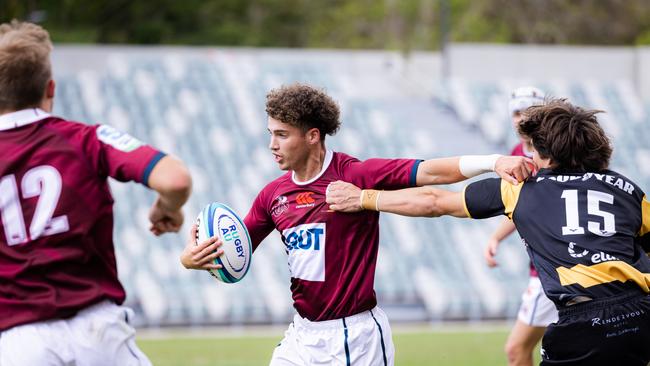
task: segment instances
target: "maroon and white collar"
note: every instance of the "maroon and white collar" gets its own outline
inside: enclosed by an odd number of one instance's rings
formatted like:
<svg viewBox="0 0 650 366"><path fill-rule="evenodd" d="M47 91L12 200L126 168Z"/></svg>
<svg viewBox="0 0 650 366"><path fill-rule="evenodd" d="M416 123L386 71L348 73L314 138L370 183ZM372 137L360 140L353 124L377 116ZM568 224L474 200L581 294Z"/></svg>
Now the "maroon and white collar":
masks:
<svg viewBox="0 0 650 366"><path fill-rule="evenodd" d="M0 115L0 131L13 129L22 126L39 121L46 118L50 117L50 114L44 111L39 108L28 108L30 109L25 109Z"/></svg>

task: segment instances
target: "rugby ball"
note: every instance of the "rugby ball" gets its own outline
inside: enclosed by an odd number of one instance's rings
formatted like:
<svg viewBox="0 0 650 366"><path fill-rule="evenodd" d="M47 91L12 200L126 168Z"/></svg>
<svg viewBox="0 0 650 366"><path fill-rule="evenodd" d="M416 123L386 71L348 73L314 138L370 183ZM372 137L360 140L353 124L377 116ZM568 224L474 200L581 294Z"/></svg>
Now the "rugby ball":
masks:
<svg viewBox="0 0 650 366"><path fill-rule="evenodd" d="M207 205L199 214L197 218L197 223L196 245L214 236L218 236L224 244L220 247L224 253L213 261L214 264L222 265L222 268L217 270L208 270L213 277L220 281L227 283L234 283L239 281L245 276L249 269L252 257L252 251L251 240L247 229L244 224L242 219L228 206L221 203L214 202Z"/></svg>

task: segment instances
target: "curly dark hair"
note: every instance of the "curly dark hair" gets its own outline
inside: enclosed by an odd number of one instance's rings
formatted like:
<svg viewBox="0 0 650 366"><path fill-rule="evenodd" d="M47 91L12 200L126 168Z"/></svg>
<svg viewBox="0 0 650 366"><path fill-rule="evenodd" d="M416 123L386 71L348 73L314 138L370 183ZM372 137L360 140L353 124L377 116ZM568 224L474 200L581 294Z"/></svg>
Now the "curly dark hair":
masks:
<svg viewBox="0 0 650 366"><path fill-rule="evenodd" d="M613 149L610 140L598 122L596 116L601 110L587 110L573 105L565 99L546 99L543 105L530 107L523 112L523 118L518 126L518 130L521 135L531 140L533 146L542 159L550 158L552 168L557 171L572 172L585 172L600 171L608 168Z"/></svg>
<svg viewBox="0 0 650 366"><path fill-rule="evenodd" d="M340 113L338 104L329 96L324 91L305 84L296 83L271 90L266 97L266 111L269 116L280 121L300 128L303 132L307 132L310 128L316 128L320 131L321 141L324 141L326 135L334 135L338 130L341 124L339 119Z"/></svg>

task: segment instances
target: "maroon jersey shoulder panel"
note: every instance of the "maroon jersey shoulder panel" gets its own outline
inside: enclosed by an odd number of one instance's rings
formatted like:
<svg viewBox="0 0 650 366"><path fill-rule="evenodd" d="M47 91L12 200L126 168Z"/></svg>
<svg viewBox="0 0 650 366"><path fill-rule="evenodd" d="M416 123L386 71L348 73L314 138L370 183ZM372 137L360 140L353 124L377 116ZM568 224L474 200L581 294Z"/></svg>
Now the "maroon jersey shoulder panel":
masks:
<svg viewBox="0 0 650 366"><path fill-rule="evenodd" d="M341 172L346 181L353 183L363 189L397 189L407 187L415 186L415 179L418 165L421 160L411 159L391 159L373 158L361 161L345 154L336 153L340 155L337 161L337 165L339 172Z"/></svg>
<svg viewBox="0 0 650 366"><path fill-rule="evenodd" d="M286 173L265 186L258 194L244 219L244 223L249 233L254 251L264 239L268 236L275 226L272 217L280 215L285 212L288 208L286 201L286 197L279 195L276 196L276 192L283 182L291 179L291 173Z"/></svg>

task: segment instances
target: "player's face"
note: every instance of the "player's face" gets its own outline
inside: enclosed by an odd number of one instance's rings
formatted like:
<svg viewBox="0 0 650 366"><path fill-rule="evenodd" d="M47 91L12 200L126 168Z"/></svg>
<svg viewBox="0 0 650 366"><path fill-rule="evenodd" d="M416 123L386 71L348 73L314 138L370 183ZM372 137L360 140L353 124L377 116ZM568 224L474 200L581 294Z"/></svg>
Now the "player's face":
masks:
<svg viewBox="0 0 650 366"><path fill-rule="evenodd" d="M523 118L523 117L520 111L515 111L512 115L512 121L513 127L515 131L520 138L521 140L521 137L518 132L518 127Z"/></svg>
<svg viewBox="0 0 650 366"><path fill-rule="evenodd" d="M532 157L533 161L537 167L538 168L548 168L550 165L550 160L548 159L542 159L537 151L531 143L532 151L533 155Z"/></svg>
<svg viewBox="0 0 650 366"><path fill-rule="evenodd" d="M309 146L307 136L300 128L282 122L271 117L268 117L268 130L270 134L270 142L269 146L277 164L281 170L299 170L302 164L306 164L309 154Z"/></svg>

